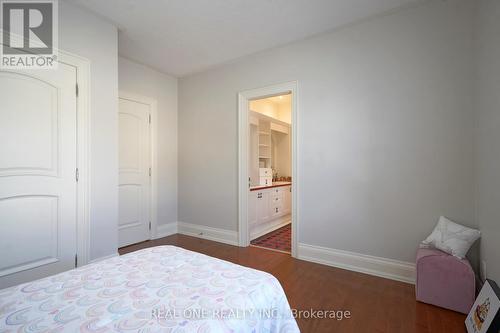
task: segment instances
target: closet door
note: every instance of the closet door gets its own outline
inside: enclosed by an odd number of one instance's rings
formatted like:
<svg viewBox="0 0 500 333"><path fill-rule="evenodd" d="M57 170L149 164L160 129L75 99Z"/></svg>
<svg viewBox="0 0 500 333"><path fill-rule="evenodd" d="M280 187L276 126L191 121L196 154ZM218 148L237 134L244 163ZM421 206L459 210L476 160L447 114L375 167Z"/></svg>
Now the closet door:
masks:
<svg viewBox="0 0 500 333"><path fill-rule="evenodd" d="M150 105L124 98L119 98L119 105L119 227L119 243L120 247L144 241L150 238L150 112Z"/></svg>
<svg viewBox="0 0 500 333"><path fill-rule="evenodd" d="M38 70L17 72L0 70L0 283L0 289L74 268L76 252L76 217L77 185L76 179L77 153L76 68L60 63L55 70Z"/></svg>

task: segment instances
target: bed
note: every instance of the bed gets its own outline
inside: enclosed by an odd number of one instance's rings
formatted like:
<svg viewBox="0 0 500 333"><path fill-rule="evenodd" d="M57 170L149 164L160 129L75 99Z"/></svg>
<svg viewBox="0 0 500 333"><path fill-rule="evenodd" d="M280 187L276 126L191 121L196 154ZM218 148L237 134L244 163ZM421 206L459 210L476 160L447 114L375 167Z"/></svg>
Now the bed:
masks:
<svg viewBox="0 0 500 333"><path fill-rule="evenodd" d="M109 331L132 332L299 332L283 290L276 278L269 274L173 246L159 246L141 250L118 257L105 260L43 279L0 290L0 332L105 332Z"/></svg>

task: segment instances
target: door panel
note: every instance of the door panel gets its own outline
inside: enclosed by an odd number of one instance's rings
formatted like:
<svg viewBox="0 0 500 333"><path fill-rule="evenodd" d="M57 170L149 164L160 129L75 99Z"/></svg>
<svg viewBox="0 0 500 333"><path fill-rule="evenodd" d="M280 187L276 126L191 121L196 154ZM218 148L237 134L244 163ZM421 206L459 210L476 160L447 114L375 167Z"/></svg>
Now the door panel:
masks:
<svg viewBox="0 0 500 333"><path fill-rule="evenodd" d="M2 88L2 111L0 117L2 124L2 136L17 143L0 145L0 176L10 176L30 174L57 176L58 144L57 129L58 110L57 105L57 88L44 81L29 76L6 72L1 72L0 77ZM20 92L29 92L30 98L20 98ZM34 150L33 143L37 144Z"/></svg>
<svg viewBox="0 0 500 333"><path fill-rule="evenodd" d="M119 190L120 202L125 202L129 204L125 205L122 205L120 211L119 224L120 228L125 228L130 227L136 225L141 222L141 197L142 195L141 186L134 184L123 184Z"/></svg>
<svg viewBox="0 0 500 333"><path fill-rule="evenodd" d="M54 274L73 268L76 254L76 195L77 185L75 177L77 163L76 136L76 68L60 63L57 70L44 70L16 72L0 70L0 163L0 289L8 286Z"/></svg>
<svg viewBox="0 0 500 333"><path fill-rule="evenodd" d="M22 270L39 266L45 263L57 261L57 232L59 223L57 210L58 204L58 198L53 196L32 196L27 195L18 197L3 198L0 202L0 216L15 216L17 219L7 219L0 224L0 234L9 235L9 238L4 239L4 246L15 250L5 257L0 264L0 270L2 275L7 275ZM36 246L16 246L19 244L36 244ZM30 207L30 209L19 210L19 207Z"/></svg>
<svg viewBox="0 0 500 333"><path fill-rule="evenodd" d="M150 219L150 179L149 175L150 159L150 129L149 124L150 106L136 101L120 98L119 103L119 247L124 246L150 239L149 223Z"/></svg>

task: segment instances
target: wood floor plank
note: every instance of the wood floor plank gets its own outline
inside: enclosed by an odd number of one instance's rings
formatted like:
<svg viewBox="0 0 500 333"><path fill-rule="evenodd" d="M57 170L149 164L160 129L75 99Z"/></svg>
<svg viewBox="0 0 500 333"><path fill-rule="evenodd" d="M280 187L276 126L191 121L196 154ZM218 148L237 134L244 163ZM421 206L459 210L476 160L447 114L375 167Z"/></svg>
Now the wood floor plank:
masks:
<svg viewBox="0 0 500 333"><path fill-rule="evenodd" d="M245 266L268 272L276 277L282 285L292 308L303 310L313 309L318 310L349 310L352 318L341 320L300 318L296 319L302 332L337 332L358 333L369 332L440 333L466 332L464 325L465 315L415 301L415 291L413 285L309 262L296 259L286 254L254 247L243 248L183 235L177 234L163 238L140 243L119 249L120 255L144 248L161 245L173 245Z"/></svg>

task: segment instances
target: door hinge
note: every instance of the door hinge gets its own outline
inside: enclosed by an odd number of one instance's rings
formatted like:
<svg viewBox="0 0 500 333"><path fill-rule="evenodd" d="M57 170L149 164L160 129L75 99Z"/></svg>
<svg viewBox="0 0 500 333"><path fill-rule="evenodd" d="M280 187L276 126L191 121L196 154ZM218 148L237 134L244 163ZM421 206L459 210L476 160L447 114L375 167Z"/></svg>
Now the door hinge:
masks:
<svg viewBox="0 0 500 333"><path fill-rule="evenodd" d="M75 87L76 96L78 97L79 95L79 87L77 83Z"/></svg>
<svg viewBox="0 0 500 333"><path fill-rule="evenodd" d="M151 221L149 221L149 230L151 230Z"/></svg>
<svg viewBox="0 0 500 333"><path fill-rule="evenodd" d="M151 114L149 114L149 124L151 124Z"/></svg>
<svg viewBox="0 0 500 333"><path fill-rule="evenodd" d="M74 265L75 263L75 268L79 267L78 266L78 258L76 253L75 256L74 260L75 259Z"/></svg>
<svg viewBox="0 0 500 333"><path fill-rule="evenodd" d="M75 177L77 183L79 180L79 170L80 169L76 168Z"/></svg>
<svg viewBox="0 0 500 333"><path fill-rule="evenodd" d="M152 169L150 166L149 171L149 177L153 176L152 175Z"/></svg>

